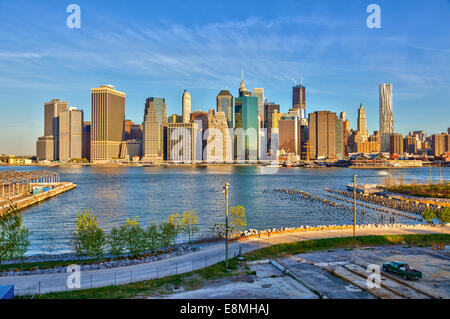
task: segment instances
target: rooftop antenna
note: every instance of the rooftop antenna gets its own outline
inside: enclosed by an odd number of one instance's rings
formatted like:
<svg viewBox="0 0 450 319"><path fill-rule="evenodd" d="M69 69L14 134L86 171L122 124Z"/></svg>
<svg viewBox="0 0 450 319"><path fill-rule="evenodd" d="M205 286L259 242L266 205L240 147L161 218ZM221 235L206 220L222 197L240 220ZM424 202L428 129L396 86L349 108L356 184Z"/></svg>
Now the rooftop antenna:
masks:
<svg viewBox="0 0 450 319"><path fill-rule="evenodd" d="M226 80L226 90L228 90L228 84Z"/></svg>
<svg viewBox="0 0 450 319"><path fill-rule="evenodd" d="M302 81L301 79L300 85L303 85L304 77L304 72L302 75Z"/></svg>
<svg viewBox="0 0 450 319"><path fill-rule="evenodd" d="M244 72L242 69L241 72L242 82L244 79Z"/></svg>

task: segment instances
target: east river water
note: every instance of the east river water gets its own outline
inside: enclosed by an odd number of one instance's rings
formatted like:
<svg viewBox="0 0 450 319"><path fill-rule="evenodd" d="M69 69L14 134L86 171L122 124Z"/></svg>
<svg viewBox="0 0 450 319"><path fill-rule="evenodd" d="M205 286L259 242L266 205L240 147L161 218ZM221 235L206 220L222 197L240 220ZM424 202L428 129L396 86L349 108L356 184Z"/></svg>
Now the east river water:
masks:
<svg viewBox="0 0 450 319"><path fill-rule="evenodd" d="M48 169L61 174L61 181L69 181L77 184L77 188L27 209L23 211L25 225L30 229L31 244L27 255L45 253L62 253L70 250L70 238L78 212L84 208L88 209L98 217L100 225L107 231L129 218L138 217L138 221L144 226L165 221L171 213L181 213L187 210L195 210L199 217L199 226L202 236L208 235L210 227L216 223L224 222L225 197L223 189L226 182L230 183L229 205L243 205L247 212L247 228L261 229L279 227L297 227L303 225L352 224L352 216L350 211L344 218L337 216L330 208L304 201L292 200L272 190L276 188L297 188L315 195L325 196L325 187L342 189L352 181L354 173L358 175L357 183L384 183L388 177L388 170L373 169L323 168L318 169L296 168L280 168L273 174L267 174L266 170L260 167L163 168L128 167L122 168L79 167L81 168L52 168ZM391 179L396 180L425 182L429 180L429 168L391 169ZM357 222L373 223L378 220L380 213L370 212L365 219ZM40 167L0 167L0 171L14 169L26 171L44 169ZM442 168L441 175L444 180L450 180L450 168ZM432 168L432 180L439 180L439 168ZM398 218L396 222L412 223L408 218Z"/></svg>

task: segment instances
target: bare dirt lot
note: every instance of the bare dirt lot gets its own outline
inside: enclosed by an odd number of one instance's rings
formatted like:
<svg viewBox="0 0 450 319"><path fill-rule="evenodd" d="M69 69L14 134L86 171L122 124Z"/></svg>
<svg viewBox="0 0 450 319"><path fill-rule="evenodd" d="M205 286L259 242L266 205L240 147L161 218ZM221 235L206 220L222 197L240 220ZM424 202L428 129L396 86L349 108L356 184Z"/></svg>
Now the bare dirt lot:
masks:
<svg viewBox="0 0 450 319"><path fill-rule="evenodd" d="M264 298L285 299L313 299L320 298L343 299L370 299L374 298L391 299L413 299L450 298L450 250L447 246L445 250L434 250L428 248L405 246L392 246L388 247L359 247L343 249L332 249L318 252L304 253L284 258L280 258L275 261L287 271L283 272L269 261L248 264L245 275L208 282L200 289L179 292L162 298L190 298L209 299L214 298L237 299L245 298L254 299ZM381 267L384 262L399 261L408 263L414 268L422 272L424 278L417 280L405 280L398 275L381 271L381 287L368 289L366 277L371 273L367 272L367 266L372 263Z"/></svg>

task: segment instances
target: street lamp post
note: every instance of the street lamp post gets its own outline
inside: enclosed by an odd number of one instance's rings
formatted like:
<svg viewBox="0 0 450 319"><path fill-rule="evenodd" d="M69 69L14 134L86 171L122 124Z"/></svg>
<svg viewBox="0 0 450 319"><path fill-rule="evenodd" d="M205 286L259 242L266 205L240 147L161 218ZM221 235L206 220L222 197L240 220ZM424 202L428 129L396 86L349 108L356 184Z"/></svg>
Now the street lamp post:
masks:
<svg viewBox="0 0 450 319"><path fill-rule="evenodd" d="M356 237L356 179L357 175L354 175L353 178L353 186L354 204L354 208L353 225L353 237Z"/></svg>
<svg viewBox="0 0 450 319"><path fill-rule="evenodd" d="M226 209L226 213L225 232L225 250L226 248L225 257L225 268L228 269L228 209L229 211L228 204L228 193L229 183L226 183L225 186L225 191Z"/></svg>

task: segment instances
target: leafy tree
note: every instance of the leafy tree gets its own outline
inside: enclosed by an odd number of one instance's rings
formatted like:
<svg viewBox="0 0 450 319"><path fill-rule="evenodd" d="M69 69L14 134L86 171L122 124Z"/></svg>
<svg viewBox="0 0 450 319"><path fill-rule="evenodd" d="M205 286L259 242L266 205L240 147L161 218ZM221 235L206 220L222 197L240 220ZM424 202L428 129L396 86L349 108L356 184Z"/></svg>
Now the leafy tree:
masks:
<svg viewBox="0 0 450 319"><path fill-rule="evenodd" d="M438 212L437 217L441 223L450 223L450 207L445 207L440 211Z"/></svg>
<svg viewBox="0 0 450 319"><path fill-rule="evenodd" d="M235 237L240 235L243 231L244 229L247 225L246 215L246 211L244 207L242 206L231 206L229 212L231 231L231 235Z"/></svg>
<svg viewBox="0 0 450 319"><path fill-rule="evenodd" d="M0 265L3 260L15 258L19 258L23 257L26 252L30 242L28 238L29 234L29 230L23 226L23 217L15 208L7 209L6 214L0 216Z"/></svg>
<svg viewBox="0 0 450 319"><path fill-rule="evenodd" d="M167 222L165 223L161 223L159 226L160 233L159 234L159 242L161 246L161 247L166 248L173 246L175 239L177 235L177 232L173 224L169 223L171 222Z"/></svg>
<svg viewBox="0 0 450 319"><path fill-rule="evenodd" d="M423 211L422 215L423 219L428 223L432 222L430 221L436 218L436 212L430 208L427 208Z"/></svg>
<svg viewBox="0 0 450 319"><path fill-rule="evenodd" d="M198 228L196 225L198 222L198 217L195 210L191 211L187 211L183 213L181 221L181 229L184 233L188 234L189 242L190 243L195 233L198 232Z"/></svg>
<svg viewBox="0 0 450 319"><path fill-rule="evenodd" d="M141 227L136 216L133 220L127 219L125 222L120 228L120 232L124 241L124 245L126 250L133 256L135 256L145 251L146 247L145 230Z"/></svg>
<svg viewBox="0 0 450 319"><path fill-rule="evenodd" d="M119 256L123 254L125 249L125 245L123 237L123 235L120 228L114 226L111 231L107 236L107 241L110 255Z"/></svg>
<svg viewBox="0 0 450 319"><path fill-rule="evenodd" d="M177 213L175 214L171 214L168 218L168 223L170 223L173 227L177 234L178 234L181 228L181 219L179 214Z"/></svg>
<svg viewBox="0 0 450 319"><path fill-rule="evenodd" d="M106 238L105 234L103 230L98 223L98 219L92 214L88 210L84 209L84 212L82 209L78 215L73 234L73 242L74 250L77 255L90 256L98 258L103 256L106 242Z"/></svg>
<svg viewBox="0 0 450 319"><path fill-rule="evenodd" d="M154 252L160 248L161 242L161 236L158 227L155 223L152 223L152 225L148 226L145 232L146 248L151 251Z"/></svg>

